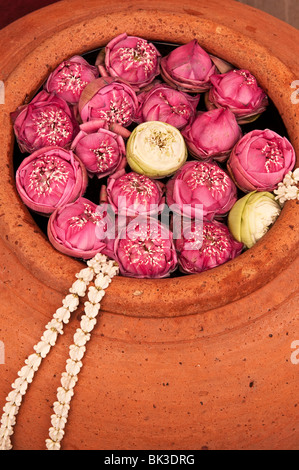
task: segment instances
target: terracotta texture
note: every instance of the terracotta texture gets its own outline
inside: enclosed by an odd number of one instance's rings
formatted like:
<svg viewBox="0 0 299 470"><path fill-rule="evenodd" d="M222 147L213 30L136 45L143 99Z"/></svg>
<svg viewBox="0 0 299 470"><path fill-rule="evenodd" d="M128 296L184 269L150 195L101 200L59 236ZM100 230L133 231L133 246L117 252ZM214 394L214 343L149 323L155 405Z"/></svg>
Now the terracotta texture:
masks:
<svg viewBox="0 0 299 470"><path fill-rule="evenodd" d="M116 278L102 303L103 315L88 349L73 401L67 432L63 444L65 449L298 449L299 434L296 396L299 384L298 369L290 360L292 341L299 340L298 317L298 239L299 205L292 201L286 205L278 221L266 236L251 250L223 266L200 275L155 281ZM6 365L0 365L0 403L3 403L17 372L41 335L45 325L59 306L81 265L55 251L38 228L16 194L12 164L13 136L9 113L31 98L52 69L67 57L97 48L121 32L142 36L152 40L186 43L195 37L210 52L252 72L274 101L283 119L294 147L299 155L299 132L298 105L291 103L291 83L299 78L299 67L294 46L299 40L298 31L268 15L230 0L188 1L183 5L178 1L127 2L113 1L113 7L97 0L65 0L25 17L0 32L1 78L5 83L6 102L0 106L1 124L0 249L1 269L0 339L6 346ZM51 409L73 335L79 324L79 311L42 366L30 388L20 412L13 441L15 449L43 449L50 422Z"/></svg>

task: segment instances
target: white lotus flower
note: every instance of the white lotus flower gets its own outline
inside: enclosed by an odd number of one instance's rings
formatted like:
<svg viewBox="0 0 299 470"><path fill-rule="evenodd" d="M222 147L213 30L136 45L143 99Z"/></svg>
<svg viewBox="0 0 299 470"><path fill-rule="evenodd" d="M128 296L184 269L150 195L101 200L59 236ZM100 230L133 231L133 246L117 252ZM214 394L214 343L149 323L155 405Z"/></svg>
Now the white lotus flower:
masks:
<svg viewBox="0 0 299 470"><path fill-rule="evenodd" d="M158 121L150 121L138 125L133 131L127 143L127 160L132 170L140 174L146 175L151 178L162 178L173 175L186 161L187 157L187 148L183 137L179 130L169 124Z"/></svg>
<svg viewBox="0 0 299 470"><path fill-rule="evenodd" d="M251 248L259 240L263 237L274 223L280 214L281 208L275 200L274 194L267 192L251 192L236 202L229 214L228 223L230 230L235 239L243 243L247 248Z"/></svg>

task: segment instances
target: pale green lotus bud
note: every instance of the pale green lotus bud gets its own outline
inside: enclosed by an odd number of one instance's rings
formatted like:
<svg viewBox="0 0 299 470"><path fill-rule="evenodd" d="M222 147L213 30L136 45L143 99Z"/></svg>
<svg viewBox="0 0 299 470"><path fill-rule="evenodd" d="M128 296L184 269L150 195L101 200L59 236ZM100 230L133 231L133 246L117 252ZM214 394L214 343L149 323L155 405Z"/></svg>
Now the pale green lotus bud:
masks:
<svg viewBox="0 0 299 470"><path fill-rule="evenodd" d="M171 125L158 121L150 121L138 125L133 131L127 143L127 159L129 164L133 171L147 176L151 178L164 178L172 175L186 162L187 156L187 148L184 140L179 130Z"/></svg>
<svg viewBox="0 0 299 470"><path fill-rule="evenodd" d="M280 214L281 208L279 204L275 201L275 197L272 193L266 192L252 192L237 201L229 213L228 224L230 230L235 239L243 243L247 248L251 248L255 243L263 237L274 223Z"/></svg>

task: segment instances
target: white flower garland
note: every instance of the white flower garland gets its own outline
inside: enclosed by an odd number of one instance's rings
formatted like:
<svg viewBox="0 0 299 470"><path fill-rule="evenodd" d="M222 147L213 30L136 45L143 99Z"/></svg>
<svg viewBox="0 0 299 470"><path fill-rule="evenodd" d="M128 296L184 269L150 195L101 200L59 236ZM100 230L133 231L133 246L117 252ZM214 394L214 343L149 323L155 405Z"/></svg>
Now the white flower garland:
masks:
<svg viewBox="0 0 299 470"><path fill-rule="evenodd" d="M274 190L274 194L276 195L275 199L278 200L282 206L286 201L291 200L299 200L299 190L298 186L299 180L299 167L293 172L289 172L284 178L283 182L279 184L277 190Z"/></svg>
<svg viewBox="0 0 299 470"><path fill-rule="evenodd" d="M70 348L70 357L67 361L66 369L61 378L61 386L57 391L57 402L53 404L54 413L51 418L52 426L49 430L49 437L46 441L46 445L49 450L60 450L70 407L70 403L82 364L82 359L86 350L86 345L91 337L91 332L96 324L96 318L100 309L100 302L105 294L105 290L109 285L113 277L118 273L119 269L115 262L110 260L102 254L97 254L93 259L87 262L88 268L82 270L76 275L77 279L72 286L68 294L62 302L63 306L57 310L52 319L47 325L39 343L33 347L35 352L25 360L25 365L18 373L18 377L12 385L12 390L7 397L1 420L0 435L0 450L12 450L11 438L16 421L16 417L29 385L32 381L42 362L56 343L59 334L63 334L63 324L68 324L72 313L77 310L80 302L79 298L84 297L88 286L96 275L95 286L89 287L88 296L89 301L85 303L85 315L82 317L80 327L74 336L74 343Z"/></svg>

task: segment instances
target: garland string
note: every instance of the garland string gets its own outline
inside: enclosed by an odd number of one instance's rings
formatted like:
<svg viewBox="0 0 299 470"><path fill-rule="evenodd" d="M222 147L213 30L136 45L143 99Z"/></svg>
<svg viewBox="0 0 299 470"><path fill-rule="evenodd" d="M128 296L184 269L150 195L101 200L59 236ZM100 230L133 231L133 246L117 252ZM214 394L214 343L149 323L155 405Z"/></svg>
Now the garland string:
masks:
<svg viewBox="0 0 299 470"><path fill-rule="evenodd" d="M96 276L94 286L89 286L88 295L88 300L85 304L85 314L81 320L80 327L74 335L74 343L70 348L70 357L67 361L66 370L61 377L61 386L57 391L57 402L53 404L54 413L51 418L51 426L49 430L49 437L46 441L46 447L50 450L60 450L68 415L70 408L70 403L82 364L82 359L86 350L86 345L91 337L91 333L97 322L96 318L100 309L100 302L105 294L105 290L109 285L113 277L118 274L119 269L116 263L100 253L86 263L88 267L76 274L77 279L69 290L69 294L62 300L62 307L57 309L51 321L46 325L45 330L40 340L33 348L35 352L25 360L25 364L18 373L18 377L12 385L12 390L7 396L1 419L0 434L0 450L12 450L11 440L16 422L16 418L25 395L31 383L43 360L55 345L59 335L63 334L64 325L68 324L72 314L78 309L80 302L80 297L84 298L88 287Z"/></svg>

